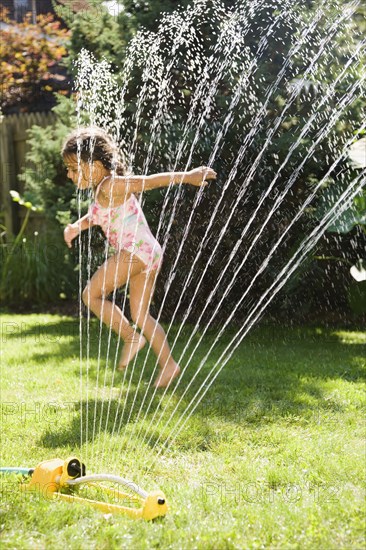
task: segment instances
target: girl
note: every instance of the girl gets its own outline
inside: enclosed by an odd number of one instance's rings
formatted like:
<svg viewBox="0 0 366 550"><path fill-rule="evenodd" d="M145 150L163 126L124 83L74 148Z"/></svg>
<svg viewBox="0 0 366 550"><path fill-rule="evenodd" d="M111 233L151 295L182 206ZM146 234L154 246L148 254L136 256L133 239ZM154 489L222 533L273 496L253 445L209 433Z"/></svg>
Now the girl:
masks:
<svg viewBox="0 0 366 550"><path fill-rule="evenodd" d="M211 168L201 167L185 172L173 172L144 176L125 176L125 167L119 158L118 148L109 135L99 128L91 127L78 129L67 137L62 148L62 156L67 168L67 175L79 189L93 189L94 200L86 215L64 229L64 239L69 247L79 233L93 225L100 225L115 252L96 272L84 290L82 296L83 302L99 318L116 332L124 343L119 363L119 369L124 369L138 352L146 343L146 337L158 359L160 370L154 385L158 387L166 387L179 375L180 367L173 359L164 330L161 326L149 313L149 307L163 258L161 246L152 235L139 202L134 194L160 187L183 183L199 186L207 185L207 179L216 179L216 174ZM106 299L109 294L129 282L131 319L144 333L137 333L117 305Z"/></svg>

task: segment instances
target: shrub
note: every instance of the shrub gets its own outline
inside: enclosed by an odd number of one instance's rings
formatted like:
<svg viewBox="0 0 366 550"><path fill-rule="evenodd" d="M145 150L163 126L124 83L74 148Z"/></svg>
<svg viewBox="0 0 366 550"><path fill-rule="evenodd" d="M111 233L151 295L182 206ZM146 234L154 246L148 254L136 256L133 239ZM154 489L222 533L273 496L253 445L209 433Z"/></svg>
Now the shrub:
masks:
<svg viewBox="0 0 366 550"><path fill-rule="evenodd" d="M60 23L50 14L37 16L37 24L31 24L31 14L26 15L22 23L17 23L9 19L7 9L0 4L0 20L3 24L0 33L0 55L1 63L0 88L1 92L0 101L4 112L9 112L13 109L30 110L37 110L37 106L54 104L53 91L58 90L64 94L68 94L69 86L65 75L56 75L52 74L67 52L65 45L70 35L68 30L61 28Z"/></svg>
<svg viewBox="0 0 366 550"><path fill-rule="evenodd" d="M35 232L30 236L26 236L26 230L31 210L40 210L27 201L22 200L16 192L12 192L13 198L20 206L24 206L27 210L22 226L17 236L12 240L7 241L3 232L1 239L0 299L3 305L14 306L25 306L44 305L57 302L64 298L70 297L74 292L77 281L73 266L67 253L59 232L49 232L42 234Z"/></svg>

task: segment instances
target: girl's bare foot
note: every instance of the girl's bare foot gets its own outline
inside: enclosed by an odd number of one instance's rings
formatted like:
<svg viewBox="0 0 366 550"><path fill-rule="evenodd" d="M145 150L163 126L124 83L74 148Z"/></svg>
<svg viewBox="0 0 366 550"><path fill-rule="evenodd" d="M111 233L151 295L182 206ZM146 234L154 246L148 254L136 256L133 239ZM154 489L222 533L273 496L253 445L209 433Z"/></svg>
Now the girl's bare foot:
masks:
<svg viewBox="0 0 366 550"><path fill-rule="evenodd" d="M155 382L154 385L157 388L163 388L168 387L175 378L179 376L181 370L178 364L173 361L167 364L163 369L161 369Z"/></svg>
<svg viewBox="0 0 366 550"><path fill-rule="evenodd" d="M118 367L119 370L124 370L128 364L135 356L145 345L147 341L143 335L140 335L138 341L129 342L125 342L122 350Z"/></svg>

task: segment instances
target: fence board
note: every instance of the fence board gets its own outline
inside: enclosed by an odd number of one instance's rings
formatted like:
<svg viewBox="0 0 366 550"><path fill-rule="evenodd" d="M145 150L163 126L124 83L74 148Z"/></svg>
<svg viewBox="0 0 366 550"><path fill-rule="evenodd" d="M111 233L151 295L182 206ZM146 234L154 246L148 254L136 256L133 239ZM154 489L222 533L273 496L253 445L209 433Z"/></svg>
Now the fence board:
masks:
<svg viewBox="0 0 366 550"><path fill-rule="evenodd" d="M4 116L0 122L0 215L2 219L2 223L6 226L7 232L13 233L18 231L22 215L19 207L14 205L8 192L12 189L22 193L24 184L19 180L18 175L22 173L25 168L34 168L29 161L26 161L26 156L29 150L29 145L27 131L34 125L45 127L53 124L56 118L53 112L34 112L30 113L20 113Z"/></svg>

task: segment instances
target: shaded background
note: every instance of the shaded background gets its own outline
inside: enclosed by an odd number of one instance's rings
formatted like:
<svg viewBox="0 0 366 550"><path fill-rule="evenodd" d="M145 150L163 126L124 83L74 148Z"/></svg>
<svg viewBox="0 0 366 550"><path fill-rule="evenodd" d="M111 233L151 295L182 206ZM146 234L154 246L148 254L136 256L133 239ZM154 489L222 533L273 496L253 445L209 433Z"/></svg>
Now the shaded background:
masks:
<svg viewBox="0 0 366 550"><path fill-rule="evenodd" d="M164 50L160 51L161 58L168 64L177 29L158 27L160 21L175 10L182 14L189 2L65 2L50 5L35 1L36 13L24 15L17 2L3 3L1 32L3 36L1 90L2 119L0 137L2 165L2 304L13 309L47 309L77 311L78 275L78 245L69 253L62 240L62 231L65 224L76 219L77 209L74 187L66 178L59 152L63 138L75 125L74 62L82 48L87 48L99 60L106 57L121 80L129 42L144 27L147 45L157 31L164 34ZM340 26L329 50L321 57L313 80L301 83L302 76L320 42L327 34L330 21L340 15L348 2L327 2L307 53L294 57L268 106L266 119L258 128L238 167L237 174L225 197L179 309L177 319L182 318L192 298L195 287L254 160L265 143L266 135L288 100L291 87L300 83L297 100L292 104L253 176L248 191L241 200L195 299L187 321L197 320L247 221L309 118L313 104L334 80L365 35L365 8L360 4L353 17ZM243 44L238 47L238 67L221 80L204 134L195 148L190 166L207 163L217 134L225 118L245 54L255 58L259 37L277 17L279 22L268 40L266 53L258 61L258 67L239 105L214 166L219 175L217 183L206 188L197 209L175 274L174 283L165 298L162 320L170 321L200 243L245 135L250 131L253 113L264 103L268 87L274 82L293 43L299 38L298 29L314 18L319 2L292 2L293 20L286 17L286 2L268 1L249 15L250 25ZM364 191L353 204L347 218L331 228L275 299L266 313L273 318L296 322L314 320L351 322L362 322L366 310L365 283L353 281L349 268L365 256L366 197ZM274 244L293 218L303 201L322 178L352 136L357 140L364 133L360 131L366 101L357 92L313 157L307 161L295 183L270 222L224 301L214 322L219 325L228 317ZM240 325L280 270L292 256L305 236L314 228L335 199L360 172L344 160L338 166L318 197L286 238L264 274L253 287L235 316L234 324ZM184 63L191 53L182 47L176 52L174 96L169 104L169 115L173 120L155 147L149 172L170 170L171 155L182 138L182 121L187 117L196 75L189 75ZM275 188L256 217L221 285L225 289L278 196L316 137L319 127L314 127L301 142L278 178ZM165 295L165 287L198 190L188 186L183 188L166 247L164 263L153 306L157 311ZM208 2L205 20L197 21L195 41L203 59L209 55L220 25L222 10L230 14L236 2ZM343 95L361 76L364 64L359 56L337 88L332 100L324 106L320 119L326 122L337 108ZM150 142L150 105L144 105L133 169L142 171ZM154 233L157 228L166 188L144 194L144 210ZM134 65L124 124L134 120L144 63ZM99 229L92 228L93 269L102 261L103 239ZM220 291L211 301L201 322L210 321L221 296ZM18 190L22 203L11 203L10 189ZM172 211L176 188L169 193L167 217ZM177 169L183 169L189 155L185 150ZM34 123L29 113L42 113L42 119ZM11 163L17 149L19 159L14 167ZM83 234L83 247L87 246L88 235ZM242 10L250 11L250 3L244 3ZM88 269L82 265L84 281Z"/></svg>

